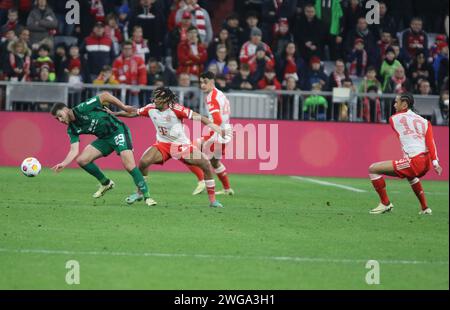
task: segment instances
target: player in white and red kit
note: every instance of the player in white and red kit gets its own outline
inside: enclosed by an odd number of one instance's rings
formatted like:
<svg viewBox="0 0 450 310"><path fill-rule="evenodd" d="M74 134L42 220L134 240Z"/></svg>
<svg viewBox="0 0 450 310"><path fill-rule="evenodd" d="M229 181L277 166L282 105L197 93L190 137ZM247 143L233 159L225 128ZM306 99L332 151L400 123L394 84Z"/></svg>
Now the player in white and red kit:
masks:
<svg viewBox="0 0 450 310"><path fill-rule="evenodd" d="M205 95L205 99L208 109L209 118L213 123L221 128L225 134L225 137L212 131L207 135L202 137L200 143L203 152L207 152L212 154L210 161L215 172L223 186L223 190L216 193L218 194L233 195L234 193L233 189L231 188L226 168L220 160L225 154L227 144L231 142L232 136L232 129L230 123L230 104L224 93L219 90L215 87L215 77L213 73L209 72L206 72L200 75L200 87ZM201 176L199 176L198 171L189 167L193 173L195 173L200 180L199 185L201 184ZM201 192L196 189L195 194ZM218 150L214 149L217 147L221 149Z"/></svg>
<svg viewBox="0 0 450 310"><path fill-rule="evenodd" d="M392 127L398 136L401 144L404 155L404 159L374 163L369 168L370 178L375 189L379 195L381 201L379 205L370 211L371 214L381 214L390 211L393 207L386 192L386 185L383 175L392 176L402 178L407 178L420 203L421 207L420 214L432 214L432 210L428 207L425 195L419 178L423 177L429 170L432 165L437 174L441 176L442 170L438 160L436 147L433 136L431 123L417 114L413 112L414 100L412 94L402 94L396 98L394 106L396 113L389 120Z"/></svg>
<svg viewBox="0 0 450 310"><path fill-rule="evenodd" d="M148 167L153 164L163 164L171 158L179 159L188 165L194 166L201 169L205 177L205 183L211 207L223 207L215 198L215 183L210 163L204 154L194 146L184 132L183 120L188 119L199 120L216 132L222 135L221 128L213 124L209 119L194 112L188 108L176 103L176 97L170 89L166 87L159 87L153 91L153 103L137 110L131 113L122 112L112 113L117 116L132 117L142 116L148 117L152 120L156 130L156 136L157 142L147 149L142 156L139 162L139 169L145 177L148 173ZM142 200L142 196L139 192L131 195L126 199L127 203L131 204L138 200Z"/></svg>

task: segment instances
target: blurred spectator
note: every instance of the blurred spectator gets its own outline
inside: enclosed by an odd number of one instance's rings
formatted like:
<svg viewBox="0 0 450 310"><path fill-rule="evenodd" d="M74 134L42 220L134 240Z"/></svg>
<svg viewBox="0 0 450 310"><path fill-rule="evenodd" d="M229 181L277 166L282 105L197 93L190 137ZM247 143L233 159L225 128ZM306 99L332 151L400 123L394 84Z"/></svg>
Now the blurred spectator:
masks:
<svg viewBox="0 0 450 310"><path fill-rule="evenodd" d="M50 51L50 47L44 44L39 47L38 53L38 56L32 63L31 71L32 75L32 77L37 78L41 77L40 76L40 72L41 68L45 66L47 69L48 80L52 82L56 80L54 61L49 57Z"/></svg>
<svg viewBox="0 0 450 310"><path fill-rule="evenodd" d="M50 72L49 67L45 64L40 68L39 73L37 80L37 82L53 82L50 78Z"/></svg>
<svg viewBox="0 0 450 310"><path fill-rule="evenodd" d="M348 57L349 67L349 75L352 76L362 77L365 75L368 64L368 54L365 49L364 40L361 38L357 38L354 43L354 47Z"/></svg>
<svg viewBox="0 0 450 310"><path fill-rule="evenodd" d="M255 60L256 56L256 51L259 46L262 46L266 54L266 56L272 60L274 60L274 57L271 48L265 43L261 41L262 37L262 33L260 29L254 27L251 32L251 36L250 40L243 44L240 53L240 63L249 63Z"/></svg>
<svg viewBox="0 0 450 310"><path fill-rule="evenodd" d="M281 90L281 84L276 77L276 73L273 64L268 63L265 68L264 77L260 80L257 82L258 89L274 91L277 90Z"/></svg>
<svg viewBox="0 0 450 310"><path fill-rule="evenodd" d="M177 24L177 26L169 35L169 43L171 48L172 64L172 68L178 68L178 47L180 43L187 40L188 29L192 27L191 14L190 12L184 12L182 16L181 22Z"/></svg>
<svg viewBox="0 0 450 310"><path fill-rule="evenodd" d="M435 60L433 64L433 69L434 67L436 81L439 89L442 87L444 79L449 76L449 49L448 45L445 41L443 44L442 42L438 48L439 52L439 53Z"/></svg>
<svg viewBox="0 0 450 310"><path fill-rule="evenodd" d="M119 57L114 60L113 67L113 72L115 77L121 84L134 85L138 85L143 86L147 85L147 75L145 63L143 59L133 53L133 43L130 41L125 41L122 45L122 53ZM139 107L139 90L132 89L130 92L130 99L129 104L136 107Z"/></svg>
<svg viewBox="0 0 450 310"><path fill-rule="evenodd" d="M350 31L347 35L345 45L345 50L347 54L352 54L354 51L356 39L362 39L368 59L368 65L379 66L379 55L376 43L377 39L374 36L369 29L368 24L365 17L360 17L357 24L356 29Z"/></svg>
<svg viewBox="0 0 450 310"><path fill-rule="evenodd" d="M344 9L343 24L344 32L347 33L353 30L355 30L355 28L358 22L358 19L365 16L365 9L362 8L360 0L349 0L349 4L345 10Z"/></svg>
<svg viewBox="0 0 450 310"><path fill-rule="evenodd" d="M53 10L57 19L58 23L58 34L64 36L71 36L74 30L74 25L72 24L68 24L66 21L66 12L67 14L66 3L70 1L68 0L49 0L49 5Z"/></svg>
<svg viewBox="0 0 450 310"><path fill-rule="evenodd" d="M229 58L227 64L228 69L228 73L226 75L227 83L231 83L231 82L234 78L239 72L239 66L237 60L234 58Z"/></svg>
<svg viewBox="0 0 450 310"><path fill-rule="evenodd" d="M250 69L248 64L242 64L240 68L239 72L233 79L230 85L231 90L232 89L239 90L247 90L249 91L254 89L254 86L253 81L250 76Z"/></svg>
<svg viewBox="0 0 450 310"><path fill-rule="evenodd" d="M4 72L8 79L12 81L31 81L31 51L27 47L25 43L21 40L16 40L11 44L10 48L10 52L4 64Z"/></svg>
<svg viewBox="0 0 450 310"><path fill-rule="evenodd" d="M18 39L16 35L14 30L10 30L6 31L5 36L1 42L0 45L0 63L2 64L5 62L7 57L9 53L9 49L8 49L12 44L14 42ZM0 70L2 69L4 68L0 68Z"/></svg>
<svg viewBox="0 0 450 310"><path fill-rule="evenodd" d="M260 43L256 49L256 52L255 57L251 59L248 63L253 80L256 83L263 78L267 65L272 66L274 66L274 62L268 55L267 57L266 51L264 45Z"/></svg>
<svg viewBox="0 0 450 310"><path fill-rule="evenodd" d="M386 91L388 85L396 69L402 66L402 64L396 59L396 55L394 49L390 46L388 49L387 47L385 59L382 64L380 71L380 75L382 83L383 83L383 88L382 86L383 91Z"/></svg>
<svg viewBox="0 0 450 310"><path fill-rule="evenodd" d="M28 28L24 27L20 32L19 35L19 39L23 41L26 44L27 48L31 50L32 47L30 41L30 30Z"/></svg>
<svg viewBox="0 0 450 310"><path fill-rule="evenodd" d="M230 88L229 87L226 80L226 76L222 74L217 74L215 78L216 87L220 90L224 92L228 92Z"/></svg>
<svg viewBox="0 0 450 310"><path fill-rule="evenodd" d="M369 88L374 87L372 86L376 87L380 94L382 93L382 86L378 79L377 78L377 72L375 68L375 67L370 66L367 70L367 72L363 80L360 84L358 90L359 93L368 93Z"/></svg>
<svg viewBox="0 0 450 310"><path fill-rule="evenodd" d="M385 90L386 93L402 94L404 93L411 92L413 88L409 80L406 76L405 73L405 69L401 66L396 68L394 74L391 78Z"/></svg>
<svg viewBox="0 0 450 310"><path fill-rule="evenodd" d="M429 81L425 79L421 79L418 84L417 90L416 93L420 95L427 96L432 95L433 92Z"/></svg>
<svg viewBox="0 0 450 310"><path fill-rule="evenodd" d="M376 85L371 85L366 91L369 95L363 98L362 117L363 121L366 122L381 123L381 103L379 95L379 89Z"/></svg>
<svg viewBox="0 0 450 310"><path fill-rule="evenodd" d="M115 78L115 77L113 73L112 67L108 65L105 65L99 75L93 82L93 84L100 85L107 85L105 84L112 85L117 85L121 83Z"/></svg>
<svg viewBox="0 0 450 310"><path fill-rule="evenodd" d="M395 20L388 11L388 7L386 3L382 1L379 1L380 22L379 24L375 23L369 26L376 39L378 40L383 37L382 36L383 33L389 33L392 35L391 36L396 34L398 26L397 25Z"/></svg>
<svg viewBox="0 0 450 310"><path fill-rule="evenodd" d="M449 90L447 89L443 89L440 94L440 98L439 103L442 120L442 123L437 125L444 125L448 126L449 124Z"/></svg>
<svg viewBox="0 0 450 310"><path fill-rule="evenodd" d="M306 90L308 91L312 90L312 86L315 84L320 84L322 88L326 87L328 78L323 69L321 65L321 61L319 57L315 56L313 57L312 57L310 61L310 65L304 77L303 76L302 86L302 90Z"/></svg>
<svg viewBox="0 0 450 310"><path fill-rule="evenodd" d="M428 57L428 37L427 33L423 29L423 22L420 17L416 17L411 20L410 28L403 32L402 41L402 45L406 53L408 63L417 56L416 55L419 51L424 50L427 57Z"/></svg>
<svg viewBox="0 0 450 310"><path fill-rule="evenodd" d="M11 30L15 31L15 34L18 35L23 28L23 26L19 23L18 18L18 13L17 9L13 8L8 10L8 19L6 23L1 26L0 31L0 38L4 37L7 31Z"/></svg>
<svg viewBox="0 0 450 310"><path fill-rule="evenodd" d="M357 106L358 98L355 94L356 90L352 80L349 78L345 78L342 83L342 88L350 89L350 96L347 102L333 103L334 108L338 107L337 116L338 114L337 121L355 121L355 115L357 111Z"/></svg>
<svg viewBox="0 0 450 310"><path fill-rule="evenodd" d="M5 1L0 1L0 25L3 25L7 20L8 10L13 8L15 4L14 2L16 1L12 0L3 0Z"/></svg>
<svg viewBox="0 0 450 310"><path fill-rule="evenodd" d="M170 7L170 11L167 22L167 28L169 32L171 32L176 28L178 23L176 21L176 15L178 11L179 10L186 7L186 5L185 0L174 0L171 5Z"/></svg>
<svg viewBox="0 0 450 310"><path fill-rule="evenodd" d="M326 1L320 0L315 0L315 6L316 14L317 18L323 22L327 36L327 44L329 49L330 55L331 60L335 60L338 58L342 57L342 47L343 41L341 20L343 16L343 12L340 0L330 0Z"/></svg>
<svg viewBox="0 0 450 310"><path fill-rule="evenodd" d="M273 42L273 38L272 35L274 27L280 18L284 18L289 21L294 16L296 9L297 0L264 0L262 3L262 15L261 24L265 37L265 41L269 42Z"/></svg>
<svg viewBox="0 0 450 310"><path fill-rule="evenodd" d="M57 83L58 82L67 82L67 78L68 78L66 71L65 71L68 66L69 62L69 59L67 53L67 46L63 43L58 43L60 44L56 45L55 51L54 62L56 78Z"/></svg>
<svg viewBox="0 0 450 310"><path fill-rule="evenodd" d="M79 65L75 62L71 63L68 68L69 72L68 82L71 86L72 87L76 88L77 90L81 90L81 84L83 83L83 79L81 73L81 69ZM77 100L78 102L81 100Z"/></svg>
<svg viewBox="0 0 450 310"><path fill-rule="evenodd" d="M413 61L411 65L408 69L408 73L407 75L410 79L412 84L413 84L415 89L417 89L418 83L422 78L430 81L432 89L435 89L434 80L435 77L434 72L432 65L427 62L424 51L419 51Z"/></svg>
<svg viewBox="0 0 450 310"><path fill-rule="evenodd" d="M155 81L157 80L161 80L163 81L165 86L176 86L177 84L177 79L174 73L170 70L164 67L165 66L161 63L155 58L150 58L148 62L147 71L147 84L150 85L155 85Z"/></svg>
<svg viewBox="0 0 450 310"><path fill-rule="evenodd" d="M198 0L185 0L187 6L178 10L176 16L176 23L179 23L181 21L183 13L187 11L192 14L192 23L198 30L201 42L208 46L213 38L213 31L209 14L205 9L201 8L199 4L198 5Z"/></svg>
<svg viewBox="0 0 450 310"><path fill-rule="evenodd" d="M94 27L92 34L85 39L81 49L81 52L87 60L87 80L90 81L94 80L98 75L102 69L104 65L110 65L115 57L112 40L105 35L105 31L103 23L97 22Z"/></svg>
<svg viewBox="0 0 450 310"><path fill-rule="evenodd" d="M304 58L307 63L310 59L313 56L323 57L323 46L327 38L327 32L322 21L317 18L315 7L311 4L305 5L304 13L297 19L294 34L297 43L301 54Z"/></svg>
<svg viewBox="0 0 450 310"><path fill-rule="evenodd" d="M155 0L140 0L140 4L135 9L130 17L129 25L129 29L134 29L134 26L138 25L142 27L143 31L143 36L149 43L149 45L151 56L160 60L164 53L163 42L167 29L164 14L159 6L155 5Z"/></svg>
<svg viewBox="0 0 450 310"><path fill-rule="evenodd" d="M390 47L393 42L392 34L388 32L383 31L381 34L381 38L378 42L378 46L380 54L380 57L381 63L384 61L387 48Z"/></svg>
<svg viewBox="0 0 450 310"><path fill-rule="evenodd" d="M154 82L153 86L156 88L161 87L167 86L166 85L164 81L161 77L159 77L155 79Z"/></svg>
<svg viewBox="0 0 450 310"><path fill-rule="evenodd" d="M78 67L81 74L82 76L84 67L80 55L80 51L78 46L76 45L71 45L69 49L69 53L68 64L65 71L68 73L70 72L71 68L76 67Z"/></svg>
<svg viewBox="0 0 450 310"><path fill-rule="evenodd" d="M37 0L37 5L30 13L27 20L27 27L30 31L30 41L31 45L36 44L40 45L45 43L46 44L53 48L53 36L55 35L58 24L56 17L53 11L47 4L47 0Z"/></svg>
<svg viewBox="0 0 450 310"><path fill-rule="evenodd" d="M293 114L295 102L295 95L283 95L278 107L278 119L285 119L283 120L293 119ZM284 89L288 91L299 91L297 84L297 82L294 77L290 76L288 76L283 82L284 86L285 85Z"/></svg>
<svg viewBox="0 0 450 310"><path fill-rule="evenodd" d="M215 65L217 68L217 73L220 74L224 75L228 74L229 68L228 70L226 59L227 61L227 49L225 45L221 44L222 45L217 45L217 48L215 53L215 57L209 62L208 67L208 69L211 65Z"/></svg>
<svg viewBox="0 0 450 310"><path fill-rule="evenodd" d="M198 110L200 103L200 101L196 92L190 91L185 91L182 98L180 98L180 103L181 103L185 106L195 110ZM178 77L178 86L181 87L191 87L191 79L189 74L185 73L180 73Z"/></svg>
<svg viewBox="0 0 450 310"><path fill-rule="evenodd" d="M246 15L245 24L243 31L242 30L240 45L244 44L247 41L251 38L251 32L254 28L258 28L259 20L259 16L257 12L253 11L249 11Z"/></svg>
<svg viewBox="0 0 450 310"><path fill-rule="evenodd" d="M327 85L329 90L332 91L333 88L338 87L342 87L343 80L344 80L349 77L345 66L345 62L341 59L337 59L335 65L335 71L330 74Z"/></svg>
<svg viewBox="0 0 450 310"><path fill-rule="evenodd" d="M311 120L326 121L326 112L328 108L328 103L324 96L318 95L310 95L305 99L303 106L303 116L305 120ZM322 91L322 87L320 83L312 84L312 89L314 92L318 92Z"/></svg>
<svg viewBox="0 0 450 310"><path fill-rule="evenodd" d="M298 82L300 78L298 74L299 70L300 63L301 61L297 52L295 42L288 42L283 48L282 52L276 59L276 66L277 76L280 81L284 81L289 77L291 76Z"/></svg>
<svg viewBox="0 0 450 310"><path fill-rule="evenodd" d="M140 57L145 61L143 62L147 62L150 57L150 51L148 46L148 42L147 40L143 38L143 31L141 26L135 26L133 29L132 33L132 37L131 39L133 43L133 48L134 54Z"/></svg>
<svg viewBox="0 0 450 310"><path fill-rule="evenodd" d="M281 18L277 24L275 24L275 26L272 47L273 45L275 56L280 56L283 52L286 46L289 42L294 42L294 36L290 33L289 28L289 23L287 19L285 18Z"/></svg>
<svg viewBox="0 0 450 310"><path fill-rule="evenodd" d="M229 32L226 28L222 28L220 31L218 36L214 38L208 49L208 55L210 56L210 60L216 55L217 47L220 45L224 45L226 48L227 52L227 56L234 57L236 57L237 53L233 51L233 45L229 36Z"/></svg>
<svg viewBox="0 0 450 310"><path fill-rule="evenodd" d="M129 29L129 10L128 3L127 5L126 3L119 7L118 12L118 21L119 27L122 33L124 41L129 39L129 33L128 35Z"/></svg>
<svg viewBox="0 0 450 310"><path fill-rule="evenodd" d="M239 56L239 52L241 47L241 43L244 39L244 42L247 41L250 36L251 35L245 36L242 29L239 25L239 18L237 14L233 13L226 19L226 23L223 27L223 28L228 30L229 39L230 39L232 47L231 54L230 53L231 56L236 58Z"/></svg>
<svg viewBox="0 0 450 310"><path fill-rule="evenodd" d="M446 43L446 36L441 34L436 36L435 41L431 47L430 46L428 62L433 63L437 56L439 55L440 51L440 47L442 47L442 43Z"/></svg>
<svg viewBox="0 0 450 310"><path fill-rule="evenodd" d="M110 38L113 43L114 48L114 52L117 56L120 52L120 44L121 44L123 40L123 36L118 23L118 19L116 15L113 13L111 13L106 16L105 35L109 38Z"/></svg>
<svg viewBox="0 0 450 310"><path fill-rule="evenodd" d="M199 75L203 72L204 64L207 60L207 56L208 57L206 48L203 44L199 42L199 36L197 28L192 26L188 29L187 36L187 40L179 42L178 49L177 48L179 65L177 70L177 74L184 73L188 73L190 76L191 82L198 82Z"/></svg>

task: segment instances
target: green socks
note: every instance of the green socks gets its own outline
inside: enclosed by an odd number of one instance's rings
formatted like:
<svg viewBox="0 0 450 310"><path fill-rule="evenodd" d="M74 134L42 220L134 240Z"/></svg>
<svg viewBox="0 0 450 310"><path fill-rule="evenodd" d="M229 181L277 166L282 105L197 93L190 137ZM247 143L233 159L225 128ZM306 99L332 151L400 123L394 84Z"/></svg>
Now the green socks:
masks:
<svg viewBox="0 0 450 310"><path fill-rule="evenodd" d="M82 167L80 168L82 168L87 172L93 176L103 185L107 185L110 181L101 171L97 165L92 162Z"/></svg>
<svg viewBox="0 0 450 310"><path fill-rule="evenodd" d="M149 190L147 185L142 174L138 168L136 167L131 171L129 172L133 179L136 185L143 194L145 199L150 197Z"/></svg>

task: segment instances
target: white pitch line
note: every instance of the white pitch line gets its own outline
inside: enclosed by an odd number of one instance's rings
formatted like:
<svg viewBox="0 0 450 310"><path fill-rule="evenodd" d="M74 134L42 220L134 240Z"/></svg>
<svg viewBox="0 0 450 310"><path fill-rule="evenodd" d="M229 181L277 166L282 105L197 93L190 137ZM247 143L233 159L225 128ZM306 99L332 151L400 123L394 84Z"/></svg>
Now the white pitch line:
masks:
<svg viewBox="0 0 450 310"><path fill-rule="evenodd" d="M103 256L118 256L141 257L166 257L177 258L181 257L201 259L210 259L214 260L221 259L248 260L290 261L299 262L322 263L353 264L364 264L373 259L347 259L325 258L304 257L286 256L248 256L226 255L196 254L170 253L143 253L121 252L117 252L81 251L56 250L42 249L16 249L0 248L0 253L38 254L55 255L80 255ZM427 265L448 265L449 261L428 261L406 260L377 260L381 264L420 265L418 264Z"/></svg>
<svg viewBox="0 0 450 310"><path fill-rule="evenodd" d="M304 177L295 176L291 176L291 178L318 184L326 186L328 186L340 188L353 192L364 193L368 191L352 187L334 183L323 181L318 180Z"/></svg>

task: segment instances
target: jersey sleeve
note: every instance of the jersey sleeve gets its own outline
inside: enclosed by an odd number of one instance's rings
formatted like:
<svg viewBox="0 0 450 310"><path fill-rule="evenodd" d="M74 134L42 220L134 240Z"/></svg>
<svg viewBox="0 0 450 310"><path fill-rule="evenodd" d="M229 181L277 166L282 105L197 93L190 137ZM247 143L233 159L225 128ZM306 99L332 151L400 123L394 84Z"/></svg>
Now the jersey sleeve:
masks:
<svg viewBox="0 0 450 310"><path fill-rule="evenodd" d="M209 113L213 119L214 124L218 125L219 127L222 123L222 119L220 111L220 106L217 100L210 100L212 101L208 102L208 107Z"/></svg>
<svg viewBox="0 0 450 310"><path fill-rule="evenodd" d="M77 112L81 114L85 114L95 109L96 108L102 108L102 105L99 96L95 96L84 102L78 105L73 109L77 111Z"/></svg>
<svg viewBox="0 0 450 310"><path fill-rule="evenodd" d="M436 144L435 143L432 130L432 126L430 122L428 120L428 126L425 137L425 142L429 152L431 160L436 161L434 160L438 161Z"/></svg>
<svg viewBox="0 0 450 310"><path fill-rule="evenodd" d="M179 104L174 104L172 110L174 112L178 119L192 119L192 110Z"/></svg>
<svg viewBox="0 0 450 310"><path fill-rule="evenodd" d="M68 134L70 140L70 144L76 143L79 142L79 135L75 133L73 129L69 126L67 130L67 134Z"/></svg>
<svg viewBox="0 0 450 310"><path fill-rule="evenodd" d="M146 106L139 109L138 110L137 112L139 116L148 117L149 117L149 111L156 108L155 107L153 104L150 104L146 105Z"/></svg>

